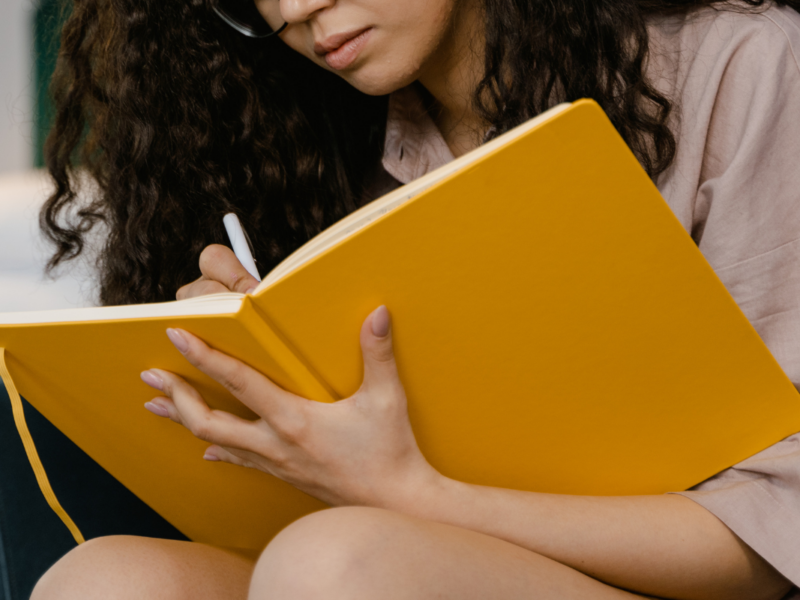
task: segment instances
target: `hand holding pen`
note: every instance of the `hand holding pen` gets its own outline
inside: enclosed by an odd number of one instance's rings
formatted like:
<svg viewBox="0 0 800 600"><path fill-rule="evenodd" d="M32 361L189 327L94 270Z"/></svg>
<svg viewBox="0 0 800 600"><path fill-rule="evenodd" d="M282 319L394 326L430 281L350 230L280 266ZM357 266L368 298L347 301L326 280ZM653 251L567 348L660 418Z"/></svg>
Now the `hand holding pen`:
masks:
<svg viewBox="0 0 800 600"><path fill-rule="evenodd" d="M199 264L202 276L193 282L182 287L178 291L176 297L180 300L206 295L226 292L251 293L261 281L245 235L238 218L231 212L223 219L233 250L220 244L213 244L206 247L200 255Z"/></svg>

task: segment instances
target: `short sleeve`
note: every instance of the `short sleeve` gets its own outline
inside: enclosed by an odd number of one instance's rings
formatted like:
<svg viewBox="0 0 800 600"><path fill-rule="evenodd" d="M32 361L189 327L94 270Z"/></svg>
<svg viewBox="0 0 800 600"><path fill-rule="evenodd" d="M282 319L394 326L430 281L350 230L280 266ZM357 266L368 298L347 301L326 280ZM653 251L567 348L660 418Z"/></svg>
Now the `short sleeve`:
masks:
<svg viewBox="0 0 800 600"><path fill-rule="evenodd" d="M662 191L708 261L796 387L800 384L800 65L800 15L793 11L773 7L757 15L727 13L715 16L697 35L696 53L691 59L676 87L683 97L678 160L663 182ZM798 433L682 494L718 516L731 530L796 585L800 582L800 437Z"/></svg>
<svg viewBox="0 0 800 600"><path fill-rule="evenodd" d="M701 250L792 381L800 384L800 69L795 51L800 50L800 14L788 20L783 13L767 14L757 18L772 21L761 26L733 52L719 88L707 135L700 184L694 209L693 234ZM790 28L794 42L786 32ZM774 17L782 17L780 25Z"/></svg>

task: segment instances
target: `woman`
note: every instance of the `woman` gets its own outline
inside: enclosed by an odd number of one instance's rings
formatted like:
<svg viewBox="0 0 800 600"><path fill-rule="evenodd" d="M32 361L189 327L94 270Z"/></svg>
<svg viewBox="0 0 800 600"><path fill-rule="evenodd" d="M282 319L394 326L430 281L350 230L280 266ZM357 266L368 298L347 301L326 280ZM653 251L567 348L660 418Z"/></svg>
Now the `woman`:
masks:
<svg viewBox="0 0 800 600"><path fill-rule="evenodd" d="M101 219L109 229L101 264L101 300L106 303L141 302L251 288L255 283L220 242L222 214L234 207L250 224L260 265L272 266L300 243L377 194L435 168L559 101L591 96L600 103L794 382L800 381L800 216L795 206L800 186L792 159L800 149L800 2L715 4L701 1L459 0L256 0L257 10L277 36L256 44L225 30L208 1L83 0L77 3L63 37L63 53L55 85L59 114L49 148L49 169L60 187L43 211L44 228L59 246L52 265L81 253L85 233ZM191 363L221 382L263 418L252 424L210 410L192 388L173 374L153 369L141 377L161 393L147 407L212 443L205 457L272 472L336 508L301 519L280 533L257 558L191 543L135 538L94 539L66 556L42 578L32 598L529 598L782 598L800 581L800 566L792 549L800 529L799 437L794 436L681 495L623 498L568 497L471 486L442 477L421 456L409 424L403 389L394 366L389 312L381 306L367 318L361 332L366 377L357 395L330 406L289 395L258 373L184 332L171 329L168 336ZM76 207L69 168L77 146L100 188L93 205ZM199 256L202 276L194 282L188 259Z"/></svg>

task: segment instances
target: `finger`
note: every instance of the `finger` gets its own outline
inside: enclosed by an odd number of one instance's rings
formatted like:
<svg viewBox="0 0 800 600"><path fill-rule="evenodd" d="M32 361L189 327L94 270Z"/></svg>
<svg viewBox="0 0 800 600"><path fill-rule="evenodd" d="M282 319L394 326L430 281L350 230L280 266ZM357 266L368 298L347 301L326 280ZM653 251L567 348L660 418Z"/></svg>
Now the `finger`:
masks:
<svg viewBox="0 0 800 600"><path fill-rule="evenodd" d="M181 287L176 294L176 298L180 300L213 294L231 292L224 285L216 281L212 281L201 276L201 278L191 283Z"/></svg>
<svg viewBox="0 0 800 600"><path fill-rule="evenodd" d="M252 453L229 447L222 447L217 445L213 445L206 449L203 459L211 461L220 461L233 464L247 468L264 469L266 461L262 458Z"/></svg>
<svg viewBox="0 0 800 600"><path fill-rule="evenodd" d="M241 264L231 249L225 246L215 244L207 247L202 251L199 262L201 271L206 278L220 283L229 290L240 293L246 293L256 287L259 283Z"/></svg>
<svg viewBox="0 0 800 600"><path fill-rule="evenodd" d="M296 419L299 408L298 404L306 401L285 391L263 375L240 361L209 347L200 339L185 331L176 329L167 329L167 335L175 346L193 366L222 384L232 395L265 420L270 426L277 428Z"/></svg>
<svg viewBox="0 0 800 600"><path fill-rule="evenodd" d="M368 316L362 327L360 339L364 364L364 380L362 387L372 389L389 386L394 387L400 384L397 372L392 342L391 320L386 306L380 306Z"/></svg>
<svg viewBox="0 0 800 600"><path fill-rule="evenodd" d="M241 457L240 457L230 450L216 445L212 445L206 449L203 458L208 461L219 461L245 467L251 466Z"/></svg>
<svg viewBox="0 0 800 600"><path fill-rule="evenodd" d="M176 293L176 299L180 300L184 299L188 297L189 290L196 284L202 281L205 281L206 279L202 274L199 278L185 285L180 287Z"/></svg>
<svg viewBox="0 0 800 600"><path fill-rule="evenodd" d="M142 381L164 393L166 397L155 398L146 407L156 414L166 415L175 422L182 425L198 438L212 443L238 447L248 450L258 448L260 440L257 424L223 411L210 409L198 392L183 379L171 373L157 369L152 369L142 374Z"/></svg>

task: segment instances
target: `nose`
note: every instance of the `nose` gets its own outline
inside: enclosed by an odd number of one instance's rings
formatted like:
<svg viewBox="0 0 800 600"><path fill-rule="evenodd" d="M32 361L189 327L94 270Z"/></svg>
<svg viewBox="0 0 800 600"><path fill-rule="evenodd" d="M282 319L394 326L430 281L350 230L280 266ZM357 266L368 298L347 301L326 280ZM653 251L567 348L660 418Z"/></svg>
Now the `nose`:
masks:
<svg viewBox="0 0 800 600"><path fill-rule="evenodd" d="M305 22L313 15L318 12L335 4L337 0L280 0L281 14L284 20L289 24Z"/></svg>

